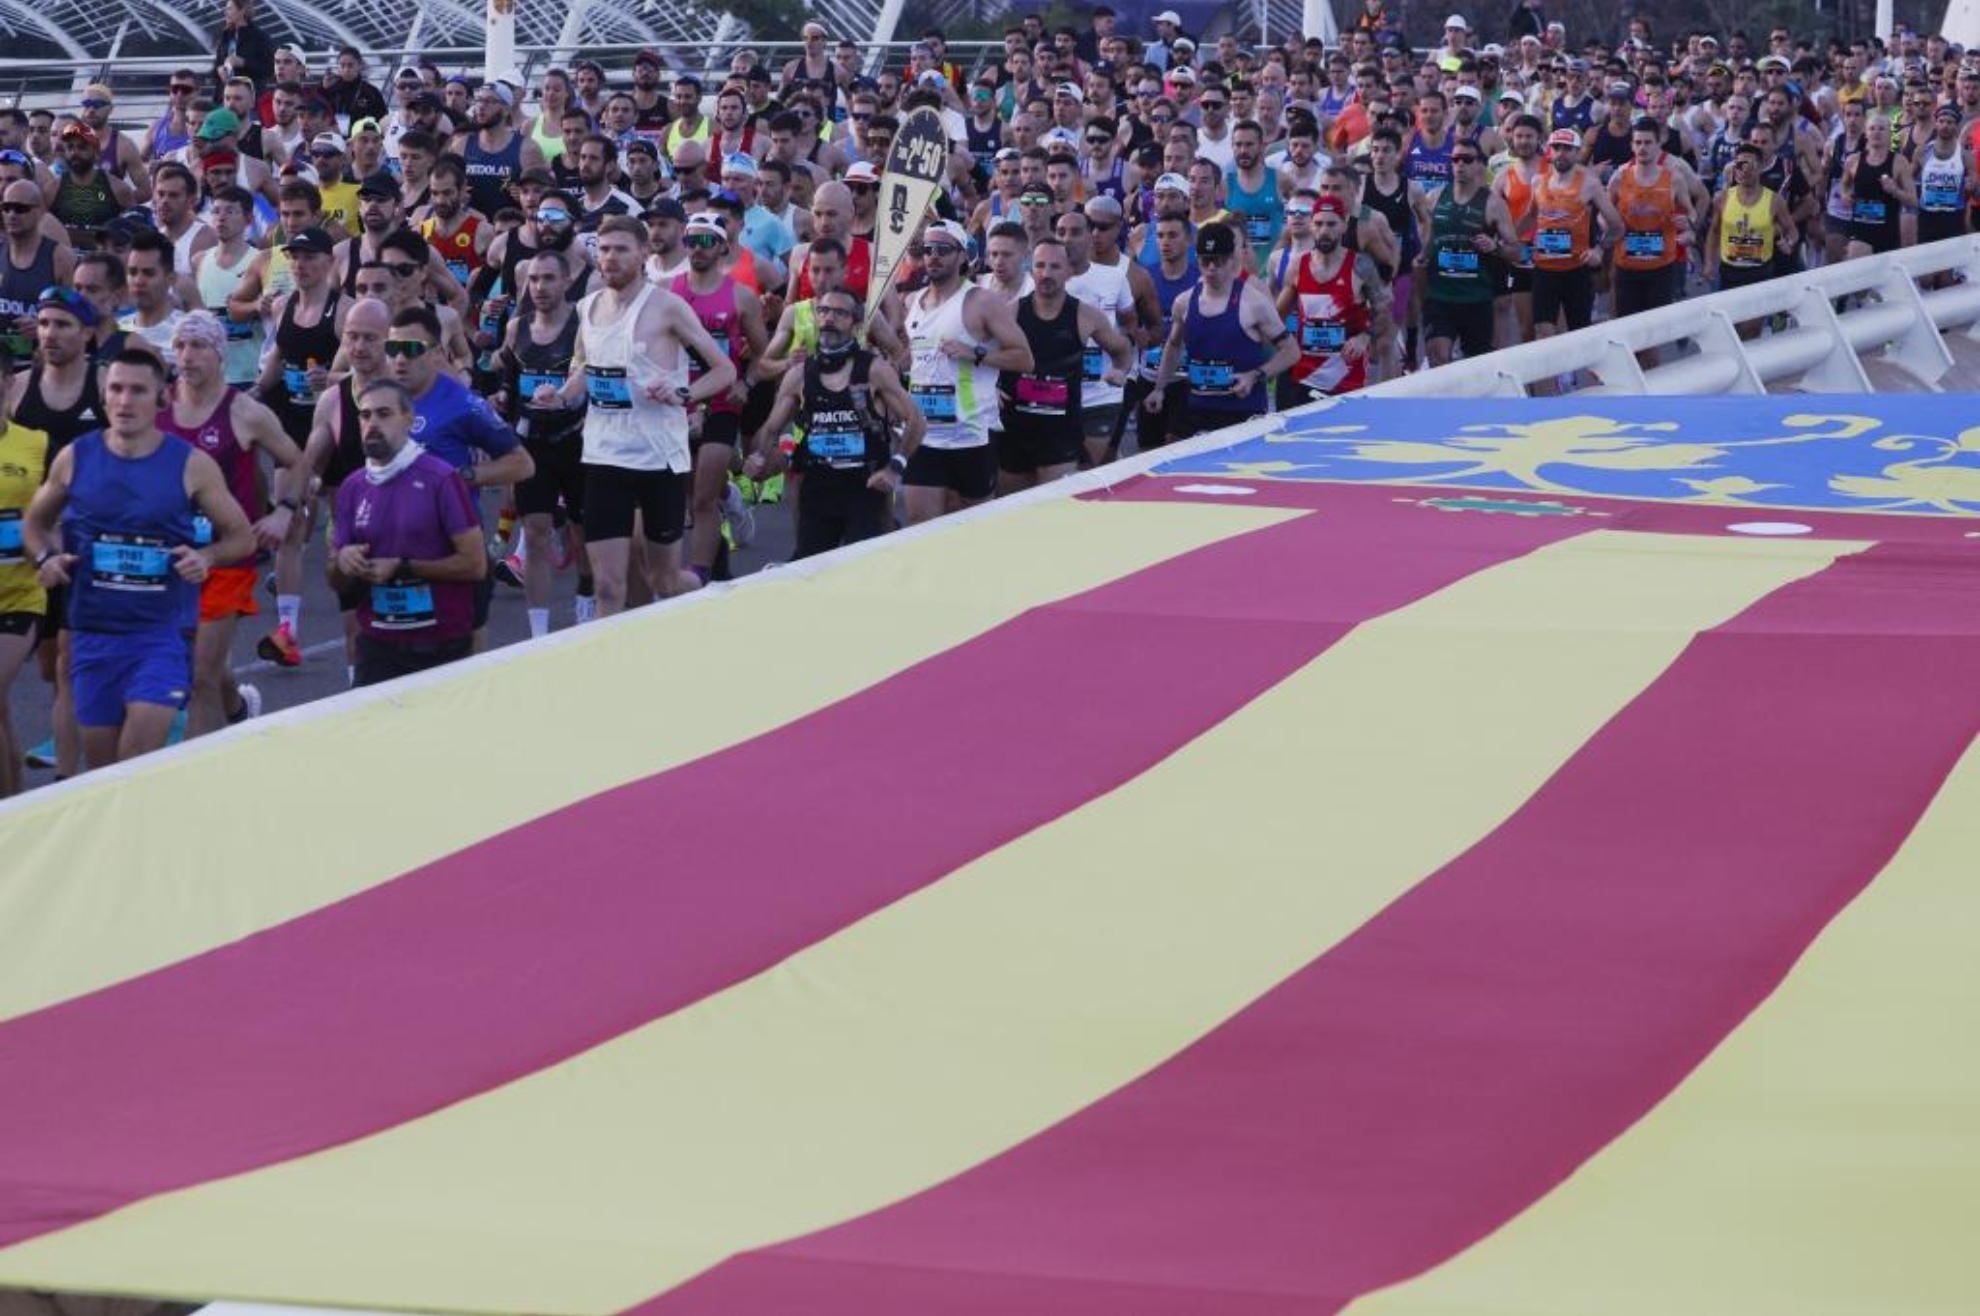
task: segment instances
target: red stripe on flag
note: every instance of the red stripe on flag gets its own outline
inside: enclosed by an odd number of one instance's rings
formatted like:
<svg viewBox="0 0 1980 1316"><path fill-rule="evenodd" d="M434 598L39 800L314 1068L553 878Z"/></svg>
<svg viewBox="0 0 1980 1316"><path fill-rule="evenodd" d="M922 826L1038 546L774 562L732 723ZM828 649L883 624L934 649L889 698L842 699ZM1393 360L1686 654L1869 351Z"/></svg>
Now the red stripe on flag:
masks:
<svg viewBox="0 0 1980 1316"><path fill-rule="evenodd" d="M748 1312L758 1316L1003 1316L1013 1310L1104 1316L1197 1312L1267 1316L1298 1295L1319 1312L1437 1265L1513 1218L1653 1107L1772 991L1818 933L1884 867L1980 726L1980 583L1963 553L1880 547L1781 590L1695 643L1504 825L1339 945L1166 1065L1011 1152L907 1201L831 1230L735 1259L638 1309L645 1316Z"/></svg>
<svg viewBox="0 0 1980 1316"><path fill-rule="evenodd" d="M1137 775L1304 665L1360 621L1434 592L1471 573L1587 529L1583 523L1474 521L1374 506L1356 515L1306 517L1224 541L1022 617L839 703L735 748L570 806L339 904L208 954L0 1026L0 1246L86 1220L152 1194L280 1162L398 1124L569 1057L747 977ZM770 806L788 846L736 846L737 817ZM444 747L435 747L435 808L445 808ZM357 807L333 822L363 826Z"/></svg>

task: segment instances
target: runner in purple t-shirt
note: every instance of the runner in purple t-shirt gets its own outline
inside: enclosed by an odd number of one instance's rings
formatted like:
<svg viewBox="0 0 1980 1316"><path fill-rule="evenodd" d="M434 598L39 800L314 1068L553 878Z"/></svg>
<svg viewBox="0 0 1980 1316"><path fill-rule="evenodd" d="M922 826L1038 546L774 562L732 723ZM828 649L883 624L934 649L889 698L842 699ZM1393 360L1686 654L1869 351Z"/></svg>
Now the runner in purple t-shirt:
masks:
<svg viewBox="0 0 1980 1316"><path fill-rule="evenodd" d="M454 468L410 439L414 408L405 388L392 380L375 380L356 399L366 466L357 478L347 480L338 490L329 581L334 590L360 587L355 685L376 684L465 657L471 649L474 583L488 571L483 536L468 488Z"/></svg>

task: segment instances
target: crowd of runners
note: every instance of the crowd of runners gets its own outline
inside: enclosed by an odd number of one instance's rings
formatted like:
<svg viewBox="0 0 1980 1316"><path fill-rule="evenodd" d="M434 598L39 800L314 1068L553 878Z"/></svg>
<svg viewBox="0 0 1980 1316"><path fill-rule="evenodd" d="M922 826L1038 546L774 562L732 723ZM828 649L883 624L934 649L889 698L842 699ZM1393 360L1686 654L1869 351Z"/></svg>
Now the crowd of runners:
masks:
<svg viewBox="0 0 1980 1316"><path fill-rule="evenodd" d="M484 81L419 61L372 75L365 53L347 48L325 69L292 46L175 73L155 121L122 120L112 88L90 85L72 108L0 111L0 361L10 373L0 449L0 697L37 663L56 735L28 755L63 776L251 716L260 696L229 668L235 632L247 620L272 665L302 664L304 570L323 570L343 614L309 624L344 639L348 680L366 685L449 662L480 647L496 592L520 590L531 635L547 634L570 575L573 624L721 579L752 510L776 504L804 557L1278 408L1710 291L1970 231L1980 65L1937 36L1820 44L1787 31L1570 34L1529 0L1493 35L1453 13L1437 47L1414 50L1366 0L1338 43L1294 36L1270 48L1191 40L1170 12L1130 34L1102 7L1078 30L1014 23L998 57L964 68L931 30L896 67L811 22L788 61L741 52L717 73L672 49ZM951 148L934 206L886 287L873 278L883 167L904 119L935 112ZM20 789L24 746L0 739L0 791Z"/></svg>

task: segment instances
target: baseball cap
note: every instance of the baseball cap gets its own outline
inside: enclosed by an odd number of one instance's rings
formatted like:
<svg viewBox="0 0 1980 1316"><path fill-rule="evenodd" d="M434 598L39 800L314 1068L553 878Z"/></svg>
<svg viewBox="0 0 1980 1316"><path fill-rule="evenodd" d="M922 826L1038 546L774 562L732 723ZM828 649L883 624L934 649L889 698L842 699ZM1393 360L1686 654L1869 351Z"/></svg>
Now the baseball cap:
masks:
<svg viewBox="0 0 1980 1316"><path fill-rule="evenodd" d="M928 224L924 232L924 238L939 234L952 240L966 252L971 248L971 240L966 230L958 223L948 220L937 220Z"/></svg>
<svg viewBox="0 0 1980 1316"><path fill-rule="evenodd" d="M1168 75L1171 82L1180 83L1193 83L1197 80L1194 72L1187 66L1180 66L1170 70Z"/></svg>
<svg viewBox="0 0 1980 1316"><path fill-rule="evenodd" d="M1466 31L1471 31L1468 22L1462 14L1453 14L1445 20L1444 26L1445 30L1456 29Z"/></svg>
<svg viewBox="0 0 1980 1316"><path fill-rule="evenodd" d="M404 82L408 81L417 82L422 80L422 76L418 68L412 65L402 65L395 71L394 82Z"/></svg>
<svg viewBox="0 0 1980 1316"><path fill-rule="evenodd" d="M1632 97L1634 93L1634 88L1632 84L1626 81L1617 80L1609 83L1606 90L1609 97Z"/></svg>
<svg viewBox="0 0 1980 1316"><path fill-rule="evenodd" d="M1182 175L1171 172L1162 174L1154 183L1154 192L1171 191L1187 193L1189 189L1187 181Z"/></svg>
<svg viewBox="0 0 1980 1316"><path fill-rule="evenodd" d="M860 161L849 166L842 181L849 183L877 183L880 177L879 172L870 162Z"/></svg>
<svg viewBox="0 0 1980 1316"><path fill-rule="evenodd" d="M1791 68L1790 62L1783 57L1776 55L1769 55L1764 57L1757 62L1757 67L1762 69L1777 68L1785 71Z"/></svg>
<svg viewBox="0 0 1980 1316"><path fill-rule="evenodd" d="M330 234L322 228L313 226L302 230L290 237L282 244L285 250L294 253L329 255L333 252L335 243Z"/></svg>
<svg viewBox="0 0 1980 1316"><path fill-rule="evenodd" d="M407 102L410 109L432 109L437 110L443 107L443 101L439 94L429 89L418 92Z"/></svg>
<svg viewBox="0 0 1980 1316"><path fill-rule="evenodd" d="M326 131L317 135L310 143L311 154L319 152L342 154L348 154L348 144L339 133Z"/></svg>
<svg viewBox="0 0 1980 1316"><path fill-rule="evenodd" d="M1076 83L1068 82L1062 82L1055 87L1054 95L1067 95L1077 100L1084 99L1084 92Z"/></svg>
<svg viewBox="0 0 1980 1316"><path fill-rule="evenodd" d="M811 21L804 24L800 32L807 36L815 33L820 36L828 36L827 31L823 24L816 21Z"/></svg>
<svg viewBox="0 0 1980 1316"><path fill-rule="evenodd" d="M1124 218L1124 211L1119 200L1111 196L1102 194L1094 197L1086 202L1084 209L1089 218L1098 218L1116 220Z"/></svg>
<svg viewBox="0 0 1980 1316"><path fill-rule="evenodd" d="M1214 221L1204 225L1198 232L1195 246L1199 256L1221 257L1235 255L1237 245L1235 232L1229 225Z"/></svg>
<svg viewBox="0 0 1980 1316"><path fill-rule="evenodd" d="M685 209L677 199L670 197L662 197L655 200L645 211L645 219L664 219L685 222L687 218Z"/></svg>
<svg viewBox="0 0 1980 1316"><path fill-rule="evenodd" d="M307 66L307 54L301 45L296 43L287 43L276 48L276 55L287 54Z"/></svg>
<svg viewBox="0 0 1980 1316"><path fill-rule="evenodd" d="M395 200L402 199L403 193L400 184L392 175L381 170L366 177L359 186L357 193L358 198L373 197L385 197Z"/></svg>
<svg viewBox="0 0 1980 1316"><path fill-rule="evenodd" d="M625 155L642 154L657 160L658 156L657 145L648 137L634 137L623 146L622 150Z"/></svg>
<svg viewBox="0 0 1980 1316"><path fill-rule="evenodd" d="M1479 88L1469 85L1460 85L1452 91L1453 99L1469 100L1482 103L1482 94Z"/></svg>
<svg viewBox="0 0 1980 1316"><path fill-rule="evenodd" d="M352 122L350 129L350 136L355 137L367 133L377 134L381 132L380 126L376 118L370 117L365 117Z"/></svg>
<svg viewBox="0 0 1980 1316"><path fill-rule="evenodd" d="M1578 149L1582 144L1582 140L1579 135L1570 129L1560 129L1555 131L1549 136L1547 145L1551 148L1566 147Z"/></svg>
<svg viewBox="0 0 1980 1316"><path fill-rule="evenodd" d="M225 135L239 132L242 126L239 117L231 110L224 107L217 107L207 112L197 136L200 141L213 141Z"/></svg>
<svg viewBox="0 0 1980 1316"><path fill-rule="evenodd" d="M1950 118L1958 122L1962 113L1956 104L1946 103L1936 107L1934 111L1934 118Z"/></svg>
<svg viewBox="0 0 1980 1316"><path fill-rule="evenodd" d="M643 48L635 53L632 63L636 66L642 64L651 64L659 67L664 63L657 50L650 48Z"/></svg>
<svg viewBox="0 0 1980 1316"><path fill-rule="evenodd" d="M1177 26L1181 26L1181 18L1175 10L1165 10L1153 16L1152 22L1156 24L1167 23Z"/></svg>
<svg viewBox="0 0 1980 1316"><path fill-rule="evenodd" d="M732 174L752 178L757 177L759 172L757 163L752 156L744 152L734 152L723 158L720 173L725 176Z"/></svg>

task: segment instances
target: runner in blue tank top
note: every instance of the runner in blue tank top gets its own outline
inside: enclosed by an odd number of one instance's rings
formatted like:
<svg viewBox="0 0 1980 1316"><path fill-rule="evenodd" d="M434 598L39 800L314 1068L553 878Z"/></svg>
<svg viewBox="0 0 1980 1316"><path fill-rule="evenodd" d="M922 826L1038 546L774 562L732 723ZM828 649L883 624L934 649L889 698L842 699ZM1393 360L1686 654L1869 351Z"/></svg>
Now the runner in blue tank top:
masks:
<svg viewBox="0 0 1980 1316"><path fill-rule="evenodd" d="M1201 276L1193 245L1194 227L1187 218L1186 205L1182 211L1162 214L1149 228L1149 242L1154 248L1154 258L1138 260L1149 276L1163 315L1159 336L1152 336L1136 374L1125 390L1124 407L1135 416L1137 449L1144 451L1163 446L1182 423L1189 394L1184 380L1179 379L1166 391L1161 408L1152 411L1143 407L1153 389L1165 348L1172 331L1173 309L1180 298L1197 286Z"/></svg>
<svg viewBox="0 0 1980 1316"><path fill-rule="evenodd" d="M1451 176L1450 153L1454 145L1455 133L1446 125L1447 103L1443 93L1432 89L1419 98L1419 127L1411 135L1405 152L1404 173L1427 193L1433 194L1449 184Z"/></svg>
<svg viewBox="0 0 1980 1316"><path fill-rule="evenodd" d="M1143 405L1144 414L1159 411L1165 404L1167 389L1180 368L1186 372L1190 394L1180 437L1230 425L1266 411L1268 381L1298 363L1298 342L1288 333L1274 303L1255 278L1239 277L1237 232L1229 225L1212 221L1200 230L1195 244L1202 275L1199 285L1178 297L1171 307L1171 328L1152 390Z"/></svg>
<svg viewBox="0 0 1980 1316"><path fill-rule="evenodd" d="M1254 273L1262 271L1283 226L1283 207L1279 196L1277 173L1263 165L1263 135L1258 123L1247 120L1236 125L1232 132L1233 167L1225 172L1226 207L1242 218L1254 261Z"/></svg>
<svg viewBox="0 0 1980 1316"><path fill-rule="evenodd" d="M255 551L254 535L244 512L228 491L220 467L206 454L162 434L157 422L166 395L163 365L150 352L128 348L110 362L101 387L109 427L80 436L57 456L23 523L23 544L45 588L68 587L72 691L88 763L97 767L163 747L173 718L192 690L190 631L196 622L199 590L215 563L235 561Z"/></svg>

